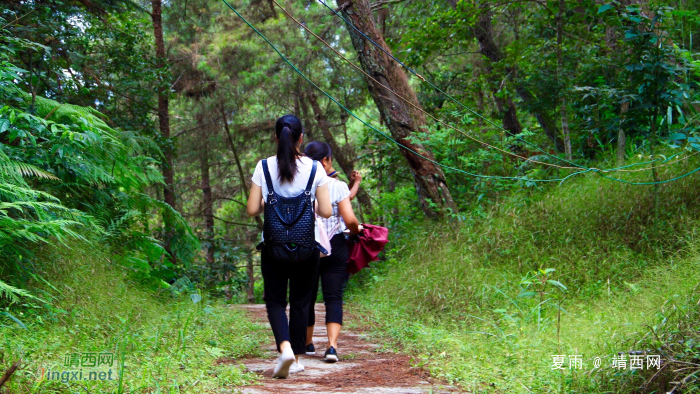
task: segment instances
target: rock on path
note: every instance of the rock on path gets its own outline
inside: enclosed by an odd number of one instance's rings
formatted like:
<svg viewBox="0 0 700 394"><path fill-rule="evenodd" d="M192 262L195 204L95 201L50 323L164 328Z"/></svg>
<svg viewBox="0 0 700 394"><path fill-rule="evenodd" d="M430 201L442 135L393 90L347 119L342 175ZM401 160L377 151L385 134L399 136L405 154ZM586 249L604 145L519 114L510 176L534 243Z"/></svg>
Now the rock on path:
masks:
<svg viewBox="0 0 700 394"><path fill-rule="evenodd" d="M250 371L262 374L261 385L239 388L244 394L287 393L293 394L324 393L393 394L454 393L461 392L453 387L431 381L425 371L412 367L410 358L404 355L380 351L379 345L368 342L359 335L344 328L339 339L339 362L331 364L322 361L323 355L328 345L325 324L319 324L325 321L325 308L323 304L316 304L316 324L314 334L314 342L317 352L316 356L301 356L300 361L305 367L305 371L291 375L286 379L273 379L272 375L276 360L277 354L270 330L270 342L265 349L270 358L241 360ZM255 321L262 323L269 329L264 305L246 305L238 307L246 309Z"/></svg>

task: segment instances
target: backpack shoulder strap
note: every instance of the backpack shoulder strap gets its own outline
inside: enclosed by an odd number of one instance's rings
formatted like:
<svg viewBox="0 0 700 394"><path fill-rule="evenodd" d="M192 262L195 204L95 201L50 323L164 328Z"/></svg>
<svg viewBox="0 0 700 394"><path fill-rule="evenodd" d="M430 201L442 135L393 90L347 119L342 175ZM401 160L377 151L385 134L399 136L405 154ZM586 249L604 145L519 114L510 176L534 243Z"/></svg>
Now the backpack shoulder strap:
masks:
<svg viewBox="0 0 700 394"><path fill-rule="evenodd" d="M309 194L313 185L313 181L314 181L317 168L317 164L318 162L314 160L313 163L312 168L308 182L305 191L306 194Z"/></svg>
<svg viewBox="0 0 700 394"><path fill-rule="evenodd" d="M268 166L267 159L263 159L262 162L262 166L266 182L268 189L268 195L272 195L274 191L274 190Z"/></svg>

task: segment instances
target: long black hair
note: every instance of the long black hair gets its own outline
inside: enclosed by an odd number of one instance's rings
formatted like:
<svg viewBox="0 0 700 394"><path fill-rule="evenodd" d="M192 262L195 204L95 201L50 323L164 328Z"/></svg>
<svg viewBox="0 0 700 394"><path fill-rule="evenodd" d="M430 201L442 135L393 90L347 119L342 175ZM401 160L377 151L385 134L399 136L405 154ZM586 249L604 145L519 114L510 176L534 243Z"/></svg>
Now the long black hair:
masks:
<svg viewBox="0 0 700 394"><path fill-rule="evenodd" d="M297 144L303 132L303 127L300 119L295 116L291 115L285 115L279 118L276 123L276 135L278 139L277 156L279 178L281 182L287 181L292 182L297 171L297 158L301 156L297 149Z"/></svg>
<svg viewBox="0 0 700 394"><path fill-rule="evenodd" d="M321 161L325 158L331 158L332 156L331 148L327 143L318 141L314 141L307 144L305 148L305 155L310 158L317 161Z"/></svg>

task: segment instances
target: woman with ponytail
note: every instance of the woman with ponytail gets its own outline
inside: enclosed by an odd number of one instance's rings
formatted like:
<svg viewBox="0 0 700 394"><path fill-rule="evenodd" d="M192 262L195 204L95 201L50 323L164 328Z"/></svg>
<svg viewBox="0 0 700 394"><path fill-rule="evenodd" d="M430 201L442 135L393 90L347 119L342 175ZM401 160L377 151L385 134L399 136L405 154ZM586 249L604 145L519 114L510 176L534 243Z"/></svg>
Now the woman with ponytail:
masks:
<svg viewBox="0 0 700 394"><path fill-rule="evenodd" d="M263 232L263 243L258 247L261 251L261 267L264 284L264 298L268 317L280 355L272 376L285 379L290 373L303 371L304 367L299 363L298 355L305 353L307 321L314 285L318 278L319 254L313 235L313 224L310 228L310 236L307 228L293 228L296 222L287 220L288 213L298 214L299 222L313 214L313 203L317 202L317 214L322 217L330 217L332 213L327 184L329 178L318 163L300 153L299 149L303 141L303 128L300 120L295 115L285 115L276 121L277 155L258 162L252 178L252 186L247 205L247 213L251 216L258 216L265 210L265 224ZM287 293L289 287L290 319L286 317ZM291 236L292 242L280 244L279 240ZM278 217L281 206L285 207L282 218ZM309 249L306 241L313 244L313 249ZM286 225L286 230L280 231L281 225ZM299 206L292 205L297 201Z"/></svg>
<svg viewBox="0 0 700 394"><path fill-rule="evenodd" d="M344 283L347 277L347 265L349 253L346 237L343 231L347 228L351 234L358 234L362 231L362 227L355 215L350 202L351 196L351 191L346 183L331 177L335 172L332 167L332 155L330 146L326 143L314 141L308 144L305 149L306 156L321 163L329 176L328 191L333 211L332 217L323 220L326 233L330 240L331 250L329 255L320 259L319 275L321 279L323 297L326 308L326 324L329 346L324 355L324 362L338 362L337 343L342 324L343 312L343 295ZM314 305L318 290L318 281L316 279L312 296L307 330L306 355L315 355L315 349L312 342L315 320Z"/></svg>

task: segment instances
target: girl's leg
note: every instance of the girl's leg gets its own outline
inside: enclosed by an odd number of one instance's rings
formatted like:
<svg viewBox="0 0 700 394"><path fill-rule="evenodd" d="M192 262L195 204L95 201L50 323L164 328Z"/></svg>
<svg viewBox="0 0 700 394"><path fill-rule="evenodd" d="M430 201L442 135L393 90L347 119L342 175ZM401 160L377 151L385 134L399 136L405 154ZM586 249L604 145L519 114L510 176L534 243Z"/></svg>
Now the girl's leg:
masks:
<svg viewBox="0 0 700 394"><path fill-rule="evenodd" d="M291 349L291 343L288 341L283 341L279 346L280 352L284 352L287 349ZM297 359L298 361L298 356Z"/></svg>
<svg viewBox="0 0 700 394"><path fill-rule="evenodd" d="M314 281L318 281L319 252L315 251L311 257L305 260L289 264L290 270L290 289L289 293L290 307L290 315L289 326L292 349L296 355L304 354L306 345L308 315L311 303L311 297Z"/></svg>
<svg viewBox="0 0 700 394"><path fill-rule="evenodd" d="M311 296L310 305L310 309L308 313L306 343L308 345L313 343L313 334L315 322L315 304L317 299L319 279L317 274L316 280L315 278Z"/></svg>
<svg viewBox="0 0 700 394"><path fill-rule="evenodd" d="M290 334L289 325L285 311L287 304L287 283L288 279L284 264L280 264L268 256L264 249L261 256L261 269L264 282L264 293L263 298L265 302L269 321L274 335L278 351L281 352L283 343L290 343Z"/></svg>
<svg viewBox="0 0 700 394"><path fill-rule="evenodd" d="M330 256L324 258L322 264L324 268L321 275L322 285L322 290L326 307L326 323L329 342L329 346L337 348L337 341L342 326L343 308L343 284L347 265L348 251L346 241L343 234L337 234L331 240L332 252Z"/></svg>
<svg viewBox="0 0 700 394"><path fill-rule="evenodd" d="M326 324L329 342L329 347L333 347L337 349L338 348L337 343L338 338L341 330L341 324L331 322Z"/></svg>
<svg viewBox="0 0 700 394"><path fill-rule="evenodd" d="M314 325L310 326L307 326L306 345L314 344L313 343L313 339Z"/></svg>

